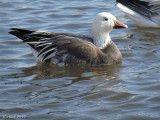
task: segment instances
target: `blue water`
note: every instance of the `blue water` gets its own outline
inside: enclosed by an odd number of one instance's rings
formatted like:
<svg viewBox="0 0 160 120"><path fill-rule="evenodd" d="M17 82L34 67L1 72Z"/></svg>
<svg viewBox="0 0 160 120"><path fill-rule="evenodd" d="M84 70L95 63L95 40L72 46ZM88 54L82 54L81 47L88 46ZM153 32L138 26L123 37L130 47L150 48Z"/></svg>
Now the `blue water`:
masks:
<svg viewBox="0 0 160 120"><path fill-rule="evenodd" d="M106 1L104 0L81 1L75 0L62 0L58 1L44 0L0 0L0 7L0 73L0 119L27 120L109 120L160 120L160 36L160 29L139 28L122 13L115 5L115 1L111 0ZM116 30L111 33L111 37L122 53L123 55L123 63L119 65L88 67L90 66L76 67L70 67L58 66L46 63L44 64L37 64L34 59L29 47L20 40L12 35L8 34L9 28L13 27L52 32L66 32L90 35L92 21L96 14L104 11L109 12L115 15L119 21L121 21L129 26L129 28L125 30Z"/></svg>

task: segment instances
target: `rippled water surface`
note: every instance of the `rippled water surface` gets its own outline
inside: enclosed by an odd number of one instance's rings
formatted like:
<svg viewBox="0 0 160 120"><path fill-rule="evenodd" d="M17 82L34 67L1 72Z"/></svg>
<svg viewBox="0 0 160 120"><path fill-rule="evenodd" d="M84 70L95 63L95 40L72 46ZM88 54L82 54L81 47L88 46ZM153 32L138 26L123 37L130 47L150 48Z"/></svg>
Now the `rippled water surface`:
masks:
<svg viewBox="0 0 160 120"><path fill-rule="evenodd" d="M160 120L160 29L149 29L139 28L125 16L119 9L115 7L115 0L93 0L91 1L73 0L2 0L0 2L0 87L0 119L27 120L109 120ZM122 21L130 27L125 30L116 30L111 33L111 36L114 41L123 54L123 62L121 65L103 66L99 66L93 67L89 66L75 67L70 67L58 66L46 63L37 65L28 46L12 35L8 34L8 28L15 27L24 28L34 30L61 32L70 32L80 34L85 34L89 35L91 30L91 24L93 19L96 14L103 11L110 12L116 16L118 20Z"/></svg>

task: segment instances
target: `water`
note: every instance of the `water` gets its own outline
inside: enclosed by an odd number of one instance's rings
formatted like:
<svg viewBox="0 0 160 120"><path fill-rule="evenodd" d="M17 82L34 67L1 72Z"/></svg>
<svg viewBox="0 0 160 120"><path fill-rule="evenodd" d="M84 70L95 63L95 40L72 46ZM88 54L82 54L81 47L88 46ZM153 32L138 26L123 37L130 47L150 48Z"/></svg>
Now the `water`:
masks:
<svg viewBox="0 0 160 120"><path fill-rule="evenodd" d="M115 7L115 1L109 0L108 1L102 0L83 1L73 0L62 0L58 1L44 0L1 0L0 3L0 65L0 119L4 120L8 119L17 120L41 120L39 119L48 120L122 120L160 120L160 39L160 29L145 29L139 28L124 15L119 9ZM123 62L121 65L101 66L93 67L89 66L77 67L64 67L48 64L36 64L36 63L28 46L15 37L8 34L8 29L12 27L24 28L34 30L62 32L69 32L81 34L90 34L92 20L96 14L105 11L115 14L116 18L129 26L129 28L125 30L116 30L111 33L111 36L114 41L123 54Z"/></svg>

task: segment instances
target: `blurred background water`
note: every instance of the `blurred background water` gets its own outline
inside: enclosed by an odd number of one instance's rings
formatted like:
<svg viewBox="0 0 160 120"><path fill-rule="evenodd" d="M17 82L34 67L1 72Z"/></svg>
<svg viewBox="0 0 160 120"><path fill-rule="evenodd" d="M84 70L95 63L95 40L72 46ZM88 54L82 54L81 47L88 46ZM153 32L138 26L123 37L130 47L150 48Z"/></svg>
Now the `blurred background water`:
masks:
<svg viewBox="0 0 160 120"><path fill-rule="evenodd" d="M94 0L90 1L70 0L17 0L1 0L0 3L0 83L0 119L7 119L7 118L15 120L23 119L28 120L106 120L160 120L160 39L160 29L139 28L131 21L115 6L116 2L113 0ZM123 63L119 65L88 67L90 66L76 67L71 67L57 66L49 63L39 64L36 63L28 46L15 37L8 34L9 28L13 27L24 28L32 30L38 30L51 32L66 32L90 35L92 21L96 14L104 11L109 12L115 15L119 21L121 21L129 26L129 28L125 30L116 30L111 33L111 36L115 43L121 51L123 55Z"/></svg>

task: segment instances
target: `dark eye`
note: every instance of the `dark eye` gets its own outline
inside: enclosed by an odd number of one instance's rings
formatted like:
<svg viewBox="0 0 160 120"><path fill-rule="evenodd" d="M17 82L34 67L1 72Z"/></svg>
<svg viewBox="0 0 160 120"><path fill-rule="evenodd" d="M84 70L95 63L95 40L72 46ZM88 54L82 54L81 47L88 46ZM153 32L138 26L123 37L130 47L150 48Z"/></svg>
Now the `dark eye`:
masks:
<svg viewBox="0 0 160 120"><path fill-rule="evenodd" d="M105 21L108 21L108 18L104 18Z"/></svg>

